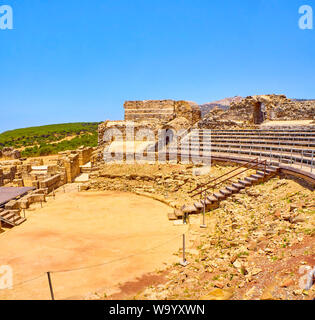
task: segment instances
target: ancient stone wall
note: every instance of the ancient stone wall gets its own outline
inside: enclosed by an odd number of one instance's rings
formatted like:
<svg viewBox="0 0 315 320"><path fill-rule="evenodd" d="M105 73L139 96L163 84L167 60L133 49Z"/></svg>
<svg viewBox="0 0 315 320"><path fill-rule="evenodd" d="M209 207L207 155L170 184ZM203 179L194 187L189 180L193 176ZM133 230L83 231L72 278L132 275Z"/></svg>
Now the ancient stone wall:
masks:
<svg viewBox="0 0 315 320"><path fill-rule="evenodd" d="M98 145L103 147L108 145L115 140L127 141L134 141L134 139L139 140L143 130L150 129L154 136L152 140L155 140L158 134L158 130L162 127L161 123L155 119L150 120L152 121L143 121L139 122L129 121L107 121L100 125L99 126L99 130L98 134L99 138L98 141ZM115 138L113 136L117 131L118 133Z"/></svg>
<svg viewBox="0 0 315 320"><path fill-rule="evenodd" d="M48 193L58 188L61 184L61 176L62 175L58 174L52 177L51 177L39 182L39 187L42 189L48 189Z"/></svg>
<svg viewBox="0 0 315 320"><path fill-rule="evenodd" d="M127 101L124 103L125 115L125 120L137 121L153 119L157 119L164 122L167 122L171 120L175 117L175 102L172 100L151 100L147 101Z"/></svg>
<svg viewBox="0 0 315 320"><path fill-rule="evenodd" d="M84 165L89 162L90 162L92 153L93 152L93 148L87 147L89 148L83 148L85 147L81 148L80 148L77 150L79 155L79 164L80 166Z"/></svg>
<svg viewBox="0 0 315 320"><path fill-rule="evenodd" d="M0 151L0 158L2 158L6 160L12 160L21 158L21 156L20 151L16 150L12 147L5 147L1 150Z"/></svg>
<svg viewBox="0 0 315 320"><path fill-rule="evenodd" d="M271 95L249 96L239 101L233 101L228 110L224 110L217 108L215 108L208 113L198 124L198 128L217 129L234 129L249 128L261 124L266 121L279 120L311 120L315 119L315 101L309 100L305 100L301 101L288 99L285 95L276 95Z"/></svg>
<svg viewBox="0 0 315 320"><path fill-rule="evenodd" d="M124 103L125 115L125 120L139 121L146 120L155 119L160 121L164 123L164 124L172 120L177 117L184 117L193 124L199 121L201 116L201 112L199 106L192 102L183 101L163 100L151 100L147 101L127 101Z"/></svg>
<svg viewBox="0 0 315 320"><path fill-rule="evenodd" d="M224 115L225 118L229 118L231 120L246 120L257 124L261 123L259 116L260 112L262 116L262 121L269 120L310 120L315 118L315 101L302 101L290 100L284 95L276 95L271 95L249 96L238 102L232 102L229 110Z"/></svg>
<svg viewBox="0 0 315 320"><path fill-rule="evenodd" d="M74 180L80 173L79 155L77 154L71 154L64 158L64 165L66 172L67 182L70 183L74 181Z"/></svg>
<svg viewBox="0 0 315 320"><path fill-rule="evenodd" d="M166 126L170 122L178 118L185 118L189 124L190 127L201 119L201 112L199 107L196 103L184 101L162 100L151 100L147 101L127 101L124 103L125 113L125 121L106 121L99 125L98 130L98 145L103 147L110 144L111 140L106 136L110 134L109 129L117 129L120 131L122 140L129 141L131 137L137 136L137 133L145 129L149 129L155 134L155 140L157 140L158 130ZM107 138L105 142L104 137Z"/></svg>

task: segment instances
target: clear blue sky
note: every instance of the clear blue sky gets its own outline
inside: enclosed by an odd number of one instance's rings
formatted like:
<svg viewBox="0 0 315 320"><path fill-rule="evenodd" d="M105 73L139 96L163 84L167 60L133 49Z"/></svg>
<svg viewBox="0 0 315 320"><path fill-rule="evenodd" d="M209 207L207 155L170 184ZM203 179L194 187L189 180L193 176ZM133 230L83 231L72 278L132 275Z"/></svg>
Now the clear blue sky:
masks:
<svg viewBox="0 0 315 320"><path fill-rule="evenodd" d="M183 99L202 103L230 96L272 93L282 93L295 98L315 98L315 30L299 30L298 25L298 8L307 3L315 8L315 0L127 0L0 0L0 4L12 5L14 12L14 30L0 30L0 131L22 127L65 122L115 120L123 118L123 101L128 100L159 99Z"/></svg>

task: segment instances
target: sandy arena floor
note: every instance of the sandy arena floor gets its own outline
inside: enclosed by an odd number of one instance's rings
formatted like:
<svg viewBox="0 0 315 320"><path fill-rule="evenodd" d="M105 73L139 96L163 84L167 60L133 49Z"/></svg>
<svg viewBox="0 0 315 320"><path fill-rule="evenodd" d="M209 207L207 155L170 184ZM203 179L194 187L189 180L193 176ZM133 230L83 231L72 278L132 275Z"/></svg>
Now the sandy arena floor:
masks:
<svg viewBox="0 0 315 320"><path fill-rule="evenodd" d="M50 294L46 271L67 271L51 274L56 299L84 299L92 296L96 293L109 295L119 291L119 286L128 281L134 280L150 272L163 269L166 263L178 262L179 258L173 254L181 247L181 234L186 231L184 226L175 226L167 218L167 212L171 209L158 201L128 193L116 192L73 192L69 193L57 193L55 200L51 199L41 208L36 209L24 224L0 235L0 246L1 250L0 265L9 265L13 268L14 280L14 287L10 290L0 290L0 299L50 299ZM30 282L29 280L38 276L41 277ZM72 272L67 269L78 269ZM92 268L84 267L98 265Z"/></svg>

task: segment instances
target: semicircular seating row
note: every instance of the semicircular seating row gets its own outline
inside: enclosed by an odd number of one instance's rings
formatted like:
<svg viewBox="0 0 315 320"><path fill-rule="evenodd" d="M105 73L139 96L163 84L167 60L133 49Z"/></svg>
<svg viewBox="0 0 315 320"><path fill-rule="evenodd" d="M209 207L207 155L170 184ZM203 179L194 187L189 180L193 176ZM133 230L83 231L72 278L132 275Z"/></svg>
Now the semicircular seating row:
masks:
<svg viewBox="0 0 315 320"><path fill-rule="evenodd" d="M277 159L280 162L292 164L302 164L310 167L315 165L314 154L315 156L315 129L311 130L285 130L281 131L277 130L220 130L194 129L183 138L180 147L173 147L171 143L168 148L168 153L178 152L202 155L234 154L257 157L273 160Z"/></svg>

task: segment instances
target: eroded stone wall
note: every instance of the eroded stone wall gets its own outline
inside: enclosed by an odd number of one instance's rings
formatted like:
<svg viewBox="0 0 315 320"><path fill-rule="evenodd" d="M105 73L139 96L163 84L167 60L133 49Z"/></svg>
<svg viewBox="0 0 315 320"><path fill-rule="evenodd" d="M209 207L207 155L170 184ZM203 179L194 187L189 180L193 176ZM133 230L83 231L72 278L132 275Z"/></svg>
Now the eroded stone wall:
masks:
<svg viewBox="0 0 315 320"><path fill-rule="evenodd" d="M127 101L124 103L125 115L125 120L137 121L153 119L157 119L161 121L167 122L171 120L175 117L175 102L172 100L151 100L147 101Z"/></svg>
<svg viewBox="0 0 315 320"><path fill-rule="evenodd" d="M243 119L254 123L255 109L259 108L263 106L265 110L265 116L264 120L310 120L315 119L315 101L298 101L289 99L284 95L276 95L267 95L249 96L238 102L232 102L229 110L223 115L233 120L239 120Z"/></svg>
<svg viewBox="0 0 315 320"><path fill-rule="evenodd" d="M127 101L124 103L125 115L125 120L138 121L144 121L152 119L158 120L164 123L164 124L172 120L177 117L184 117L193 124L199 121L201 116L201 112L199 107L196 103L180 100L182 101L166 100L150 100L148 101Z"/></svg>

